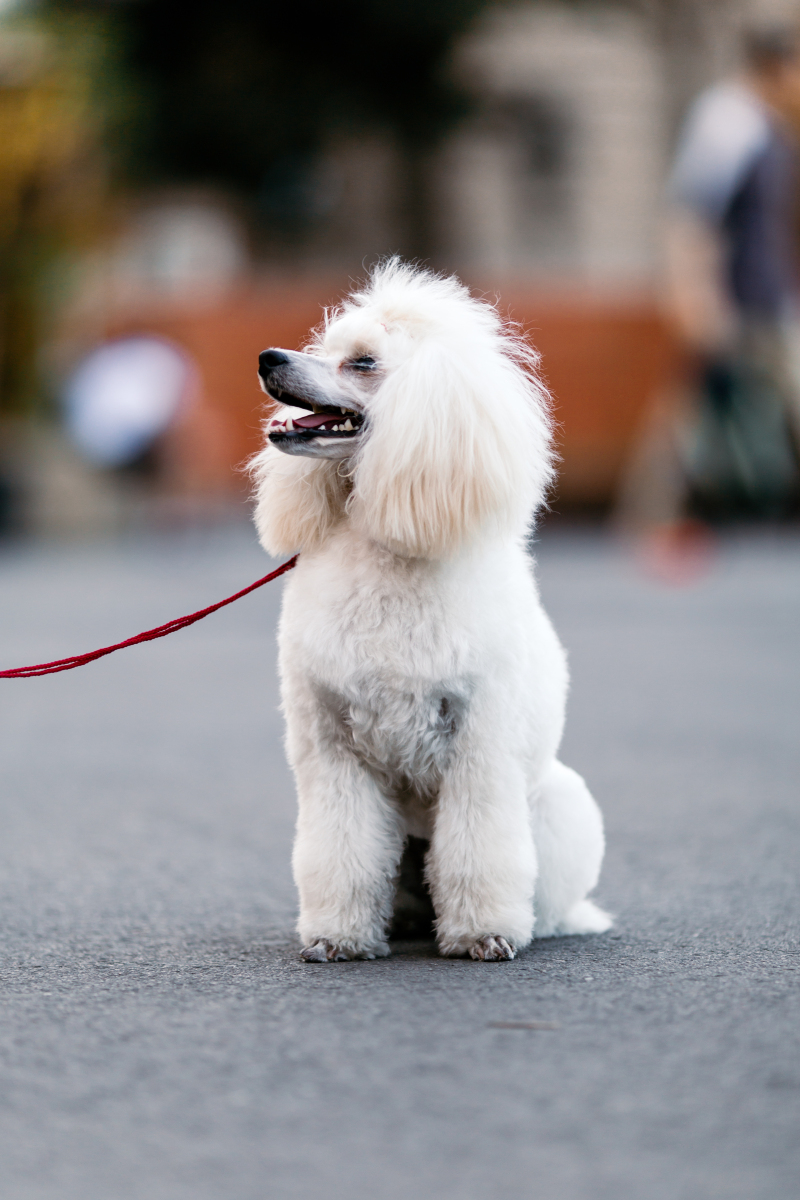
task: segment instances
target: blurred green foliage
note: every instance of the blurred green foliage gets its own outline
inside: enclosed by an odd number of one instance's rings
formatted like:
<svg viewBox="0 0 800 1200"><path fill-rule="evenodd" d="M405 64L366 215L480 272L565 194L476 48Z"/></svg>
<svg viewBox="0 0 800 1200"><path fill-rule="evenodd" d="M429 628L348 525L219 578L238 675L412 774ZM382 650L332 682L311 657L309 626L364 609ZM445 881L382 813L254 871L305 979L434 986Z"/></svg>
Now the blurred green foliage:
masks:
<svg viewBox="0 0 800 1200"><path fill-rule="evenodd" d="M250 200L255 216L266 226L313 216L313 201L306 183L310 166L325 144L336 136L378 131L391 137L415 174L415 162L467 108L467 100L447 74L447 54L454 39L487 6L488 0L301 0L295 3L204 0L51 0L42 7L54 18L77 12L97 15L115 42L115 54L127 88L138 98L126 131L117 129L116 149L124 149L127 175L135 181L206 183L233 187Z"/></svg>
<svg viewBox="0 0 800 1200"><path fill-rule="evenodd" d="M112 131L131 106L125 95L127 72L115 55L116 42L100 16L84 12L50 12L24 5L6 14L0 22L0 414L34 411L43 397L37 359L43 333L59 301L56 265L94 245L106 219L109 184L108 156L103 147L114 142Z"/></svg>

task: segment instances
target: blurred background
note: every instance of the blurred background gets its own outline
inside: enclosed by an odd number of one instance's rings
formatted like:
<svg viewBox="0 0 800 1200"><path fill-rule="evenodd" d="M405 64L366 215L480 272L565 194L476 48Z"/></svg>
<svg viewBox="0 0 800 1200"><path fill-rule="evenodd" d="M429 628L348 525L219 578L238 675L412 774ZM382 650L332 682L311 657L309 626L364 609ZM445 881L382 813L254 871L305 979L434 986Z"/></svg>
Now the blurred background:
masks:
<svg viewBox="0 0 800 1200"><path fill-rule="evenodd" d="M795 129L800 130L800 70L792 33L799 6L786 0L522 0L345 0L299 4L166 0L0 1L0 530L63 536L210 519L244 510L247 487L242 465L259 444L264 399L256 384L256 355L265 345L299 346L321 314L377 257L395 252L461 276L521 323L543 355L543 371L555 397L562 463L554 511L609 514L639 530L695 531L728 519L793 520L797 502L793 233L800 220L793 179ZM777 308L748 315L728 268L747 236L756 275L767 243L786 268ZM697 96L727 80L751 97L714 123L686 116ZM692 155L707 167L719 147L730 187L715 209L690 171ZM740 384L755 359L741 349L753 330L771 346L759 387ZM768 173L756 108L785 152L782 171ZM721 307L723 330L706 334Z"/></svg>

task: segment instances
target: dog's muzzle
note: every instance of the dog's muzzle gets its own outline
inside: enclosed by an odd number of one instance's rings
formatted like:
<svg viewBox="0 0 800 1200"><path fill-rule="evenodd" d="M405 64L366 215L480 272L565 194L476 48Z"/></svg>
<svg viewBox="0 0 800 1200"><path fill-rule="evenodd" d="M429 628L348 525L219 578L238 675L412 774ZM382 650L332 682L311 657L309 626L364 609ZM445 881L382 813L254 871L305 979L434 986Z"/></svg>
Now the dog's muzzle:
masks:
<svg viewBox="0 0 800 1200"><path fill-rule="evenodd" d="M259 355L259 375L264 391L282 406L306 410L310 415L304 418L277 414L271 418L267 428L268 439L275 445L287 447L291 444L322 440L351 440L356 438L364 426L364 414L352 407L323 403L318 399L298 393L282 386L282 382L290 372L291 356L280 350L269 349Z"/></svg>

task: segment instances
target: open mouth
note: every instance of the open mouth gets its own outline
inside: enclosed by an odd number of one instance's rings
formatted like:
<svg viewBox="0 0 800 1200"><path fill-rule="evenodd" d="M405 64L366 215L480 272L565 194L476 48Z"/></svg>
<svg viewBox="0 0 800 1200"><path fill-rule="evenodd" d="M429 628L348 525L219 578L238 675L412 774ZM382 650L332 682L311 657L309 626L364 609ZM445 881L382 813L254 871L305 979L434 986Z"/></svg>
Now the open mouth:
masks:
<svg viewBox="0 0 800 1200"><path fill-rule="evenodd" d="M339 406L322 405L271 386L267 388L268 395L286 407L306 409L310 416L298 418L276 415L271 418L268 427L269 441L276 442L287 440L306 441L320 438L331 439L352 439L360 433L364 423L364 414L353 409Z"/></svg>

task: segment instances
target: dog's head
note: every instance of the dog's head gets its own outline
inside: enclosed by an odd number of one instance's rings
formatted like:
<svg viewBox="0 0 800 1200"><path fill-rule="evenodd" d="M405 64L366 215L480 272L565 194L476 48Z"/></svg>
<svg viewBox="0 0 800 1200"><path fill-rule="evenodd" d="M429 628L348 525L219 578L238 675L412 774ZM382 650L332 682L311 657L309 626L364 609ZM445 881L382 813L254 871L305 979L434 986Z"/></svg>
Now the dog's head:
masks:
<svg viewBox="0 0 800 1200"><path fill-rule="evenodd" d="M258 358L261 386L280 406L265 426L269 445L254 463L260 483L257 521L264 545L274 553L317 545L340 518L348 517L377 541L400 554L433 558L449 556L474 535L524 531L551 478L550 431L546 393L535 376L536 356L529 346L504 327L494 307L476 299L454 278L442 278L392 260L374 271L366 288L353 294L327 321L305 353L267 349Z"/></svg>
<svg viewBox="0 0 800 1200"><path fill-rule="evenodd" d="M342 357L325 354L321 346L318 353L303 353L273 348L263 351L259 357L259 379L263 390L281 406L266 427L269 443L287 454L341 460L352 456L365 430L366 403L380 376L378 360L372 355L365 353Z"/></svg>

